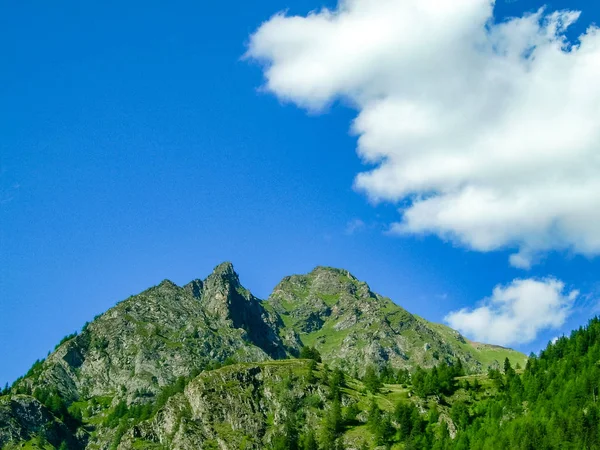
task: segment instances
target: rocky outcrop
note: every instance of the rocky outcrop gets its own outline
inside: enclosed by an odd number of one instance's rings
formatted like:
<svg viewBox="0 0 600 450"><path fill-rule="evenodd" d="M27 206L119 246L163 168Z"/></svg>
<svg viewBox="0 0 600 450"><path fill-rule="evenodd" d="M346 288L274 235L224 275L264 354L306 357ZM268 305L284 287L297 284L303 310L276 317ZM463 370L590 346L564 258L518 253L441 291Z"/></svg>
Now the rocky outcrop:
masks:
<svg viewBox="0 0 600 450"><path fill-rule="evenodd" d="M287 414L293 413L286 404L301 405L303 400L312 395L326 399L326 386L307 380L308 361L287 361L283 363L242 364L230 366L201 374L190 382L183 393L173 397L153 420L140 424L123 439L119 449L134 448L134 442L145 441L147 445L160 444L169 448L190 449L208 449L217 448L226 450L270 448L272 436L284 422ZM309 420L317 421L319 414L308 409Z"/></svg>
<svg viewBox="0 0 600 450"><path fill-rule="evenodd" d="M64 441L72 449L83 448L84 443L75 438L69 429L61 422L43 405L33 397L22 395L0 397L0 449L36 438L57 447Z"/></svg>
<svg viewBox="0 0 600 450"><path fill-rule="evenodd" d="M246 289L240 283L238 274L234 270L231 263L223 263L216 267L212 274L204 281L201 299L204 308L210 316L226 323L234 328L244 330L246 339L265 351L268 355L274 358L283 358L287 355L286 350L277 333L277 324L269 320L268 314L263 307L260 300L255 297Z"/></svg>

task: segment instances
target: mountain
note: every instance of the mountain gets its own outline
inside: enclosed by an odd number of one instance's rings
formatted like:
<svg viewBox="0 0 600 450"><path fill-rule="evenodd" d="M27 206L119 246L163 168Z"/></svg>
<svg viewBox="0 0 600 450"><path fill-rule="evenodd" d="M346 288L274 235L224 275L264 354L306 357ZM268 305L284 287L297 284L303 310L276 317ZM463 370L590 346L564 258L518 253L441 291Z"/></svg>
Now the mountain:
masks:
<svg viewBox="0 0 600 450"><path fill-rule="evenodd" d="M460 366L473 374L500 367L505 358L524 366L526 357L510 349L469 342L457 332L411 314L387 298L376 293L345 270L319 267L308 274L285 277L264 302L243 287L231 263L222 263L205 280L195 280L181 287L167 280L139 294L126 299L84 326L82 332L66 337L44 361L39 361L0 398L0 448L14 448L22 444L44 448L216 448L262 448L275 442L291 411L304 410L303 423L321 423L332 400L329 373L344 373L347 380L339 400L346 409L355 402L357 411L366 408L365 386L360 380L369 370L395 377L419 368ZM304 348L315 348L326 365L313 366L309 361L296 359ZM408 394L408 388L397 388L396 393ZM393 402L383 396L381 402Z"/></svg>
<svg viewBox="0 0 600 450"><path fill-rule="evenodd" d="M277 314L283 322L282 330L292 330L298 335L301 345L315 346L328 362L352 373L362 375L369 363L381 367L387 363L396 368L432 367L443 361L450 363L458 357L472 371L484 371L490 366L497 367L507 356L514 363L524 364L526 359L522 354L501 347L470 342L456 331L440 324L431 323L407 311L389 299L371 291L366 283L359 280L347 271L328 267L318 267L306 275L296 275L284 278L276 287L264 305L266 309Z"/></svg>

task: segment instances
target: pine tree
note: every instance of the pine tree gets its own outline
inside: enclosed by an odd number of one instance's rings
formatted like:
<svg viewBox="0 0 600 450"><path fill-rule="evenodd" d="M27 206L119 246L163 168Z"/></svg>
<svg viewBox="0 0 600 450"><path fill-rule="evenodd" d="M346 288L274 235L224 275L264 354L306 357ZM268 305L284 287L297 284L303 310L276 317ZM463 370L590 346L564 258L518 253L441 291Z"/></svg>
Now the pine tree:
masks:
<svg viewBox="0 0 600 450"><path fill-rule="evenodd" d="M331 407L324 420L321 432L321 443L323 448L328 449L334 449L336 445L336 440L343 428L343 423L341 411L341 404L339 398L335 398L332 403Z"/></svg>
<svg viewBox="0 0 600 450"><path fill-rule="evenodd" d="M322 362L322 358L320 354L317 349L313 347L306 346L301 349L299 356L300 359L311 359L317 362Z"/></svg>
<svg viewBox="0 0 600 450"><path fill-rule="evenodd" d="M510 365L510 361L507 356L504 361L503 370L504 368L504 373L507 374L512 370L511 363Z"/></svg>
<svg viewBox="0 0 600 450"><path fill-rule="evenodd" d="M328 419L331 428L337 436L342 430L343 423L341 409L341 403L339 398L335 398L332 404Z"/></svg>
<svg viewBox="0 0 600 450"><path fill-rule="evenodd" d="M318 450L318 446L315 435L314 431L310 430L303 436L302 441L302 447L301 445L302 450Z"/></svg>
<svg viewBox="0 0 600 450"><path fill-rule="evenodd" d="M354 423L356 420L357 415L360 413L360 409L358 407L357 403L351 403L346 409L346 411L344 415L344 422L349 425Z"/></svg>
<svg viewBox="0 0 600 450"><path fill-rule="evenodd" d="M365 374L363 378L363 382L368 391L374 393L378 393L382 385L382 384L373 366L369 364L366 369Z"/></svg>
<svg viewBox="0 0 600 450"><path fill-rule="evenodd" d="M311 359L309 364L307 378L307 383L312 384L316 382L315 369L316 371L316 361L312 359Z"/></svg>
<svg viewBox="0 0 600 450"><path fill-rule="evenodd" d="M376 398L372 398L370 404L368 412L367 420L367 424L373 433L374 433L381 419L382 413L375 399Z"/></svg>

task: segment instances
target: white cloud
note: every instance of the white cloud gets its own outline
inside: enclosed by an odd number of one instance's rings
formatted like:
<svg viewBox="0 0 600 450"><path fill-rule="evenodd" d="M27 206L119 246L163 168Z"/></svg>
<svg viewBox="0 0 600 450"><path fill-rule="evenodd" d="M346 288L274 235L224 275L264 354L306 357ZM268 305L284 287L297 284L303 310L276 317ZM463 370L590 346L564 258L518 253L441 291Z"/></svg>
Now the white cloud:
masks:
<svg viewBox="0 0 600 450"><path fill-rule="evenodd" d="M564 293L565 287L564 282L551 278L541 280L531 279L518 279L506 286L498 286L494 288L492 296L482 301L481 305L474 309L465 308L448 314L444 320L452 327L474 340L501 345L521 344L533 341L541 330L548 329L556 329L562 326L571 312L572 307L579 294L576 290Z"/></svg>
<svg viewBox="0 0 600 450"><path fill-rule="evenodd" d="M351 127L358 136L358 152L364 162L375 166L356 176L355 186L375 201L404 202L400 220L390 228L397 233L430 233L482 252L512 247L518 251L510 260L515 267L527 268L543 253L556 248L590 256L600 254L600 137L600 32L591 26L572 47L563 34L580 17L577 11L538 12L494 24L492 0L342 0L335 11L325 9L303 16L274 15L250 37L247 56L264 63L265 88L283 100L317 112L339 98L350 102L359 112Z"/></svg>

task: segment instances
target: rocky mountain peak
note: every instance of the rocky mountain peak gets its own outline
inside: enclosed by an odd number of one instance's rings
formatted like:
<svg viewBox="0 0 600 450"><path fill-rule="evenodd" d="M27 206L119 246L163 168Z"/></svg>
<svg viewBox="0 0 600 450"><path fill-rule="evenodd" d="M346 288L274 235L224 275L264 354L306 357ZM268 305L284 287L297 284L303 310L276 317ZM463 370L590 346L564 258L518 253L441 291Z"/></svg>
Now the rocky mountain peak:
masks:
<svg viewBox="0 0 600 450"><path fill-rule="evenodd" d="M368 291L371 291L365 282L360 281L347 270L329 267L317 266L312 272L307 275L314 289L322 291L332 291L354 293L359 286Z"/></svg>
<svg viewBox="0 0 600 450"><path fill-rule="evenodd" d="M212 317L225 323L229 323L235 328L245 330L245 338L267 352L271 356L281 357L285 351L276 332L267 319L267 314L262 305L260 300L253 296L250 291L241 285L238 274L234 271L232 263L224 262L216 267L202 284L201 302L207 314Z"/></svg>
<svg viewBox="0 0 600 450"><path fill-rule="evenodd" d="M359 280L347 270L324 266L318 266L306 275L295 275L286 277L276 286L270 299L276 303L283 301L287 304L304 307L308 305L322 309L332 306L342 300L346 304L364 300L372 301L378 298L370 289L366 283Z"/></svg>
<svg viewBox="0 0 600 450"><path fill-rule="evenodd" d="M314 276L338 276L347 277L352 280L357 281L357 278L348 271L349 270L344 269L327 266L317 266L308 274Z"/></svg>
<svg viewBox="0 0 600 450"><path fill-rule="evenodd" d="M208 313L226 319L231 319L232 308L238 309L240 308L244 309L246 303L251 301L251 294L244 288L240 284L239 277L233 268L232 264L228 262L224 262L215 267L212 273L201 283L202 287L202 299L204 306Z"/></svg>
<svg viewBox="0 0 600 450"><path fill-rule="evenodd" d="M170 299L179 294L181 290L181 288L173 282L167 279L165 279L157 285L150 288L143 292L144 293L148 294L152 297L160 298L165 299Z"/></svg>
<svg viewBox="0 0 600 450"><path fill-rule="evenodd" d="M219 264L213 270L212 275L215 275L233 280L239 281L238 275L235 271L232 263L227 261Z"/></svg>
<svg viewBox="0 0 600 450"><path fill-rule="evenodd" d="M170 280L166 279L165 279L156 287L167 289L179 288L178 287L175 283Z"/></svg>

